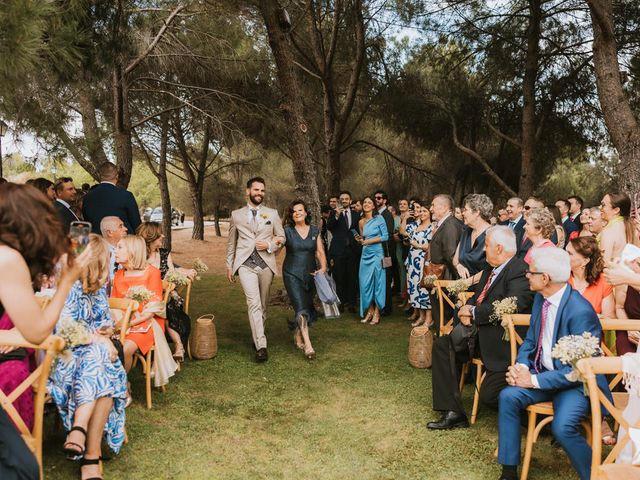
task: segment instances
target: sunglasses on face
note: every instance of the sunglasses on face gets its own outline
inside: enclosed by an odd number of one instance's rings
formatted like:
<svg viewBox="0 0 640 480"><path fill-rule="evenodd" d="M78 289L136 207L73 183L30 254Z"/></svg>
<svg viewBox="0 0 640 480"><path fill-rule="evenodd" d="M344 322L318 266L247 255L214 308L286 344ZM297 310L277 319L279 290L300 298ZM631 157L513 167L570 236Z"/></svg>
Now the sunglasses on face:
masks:
<svg viewBox="0 0 640 480"><path fill-rule="evenodd" d="M524 210L528 210L527 211L531 209L533 207L526 205L524 206Z"/></svg>

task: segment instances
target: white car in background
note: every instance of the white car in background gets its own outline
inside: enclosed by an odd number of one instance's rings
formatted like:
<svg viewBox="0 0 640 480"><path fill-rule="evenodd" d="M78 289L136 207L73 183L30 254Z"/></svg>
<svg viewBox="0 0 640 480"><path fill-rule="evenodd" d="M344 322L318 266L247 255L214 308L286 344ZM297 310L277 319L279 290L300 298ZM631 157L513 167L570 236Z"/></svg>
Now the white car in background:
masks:
<svg viewBox="0 0 640 480"><path fill-rule="evenodd" d="M162 224L163 218L163 214L162 207L157 207L152 210L149 220L151 222L156 222Z"/></svg>

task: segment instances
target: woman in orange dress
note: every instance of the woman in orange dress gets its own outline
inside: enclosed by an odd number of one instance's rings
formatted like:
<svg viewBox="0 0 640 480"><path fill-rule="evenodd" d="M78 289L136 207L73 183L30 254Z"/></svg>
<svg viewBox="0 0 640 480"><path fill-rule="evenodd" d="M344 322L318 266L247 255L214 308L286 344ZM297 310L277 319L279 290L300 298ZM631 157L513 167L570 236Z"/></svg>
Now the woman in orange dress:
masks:
<svg viewBox="0 0 640 480"><path fill-rule="evenodd" d="M129 324L129 331L126 335L123 347L124 353L124 365L126 372L130 370L135 352L139 350L144 356L154 344L154 334L150 324L154 318L164 332L165 328L165 320L153 312L145 311L150 302L163 302L163 289L160 270L153 266L146 263L147 254L145 241L137 236L129 235L119 241L116 248L116 261L125 268L117 271L114 278L112 290L112 296L116 298L125 298L130 288L140 286L144 287L153 294L152 299L140 303L138 310L132 318Z"/></svg>

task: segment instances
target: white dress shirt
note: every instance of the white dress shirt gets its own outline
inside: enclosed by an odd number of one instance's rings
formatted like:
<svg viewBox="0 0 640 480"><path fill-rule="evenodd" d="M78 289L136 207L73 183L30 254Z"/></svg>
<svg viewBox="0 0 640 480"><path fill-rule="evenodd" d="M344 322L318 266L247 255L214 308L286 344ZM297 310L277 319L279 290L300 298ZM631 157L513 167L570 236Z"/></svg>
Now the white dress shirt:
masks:
<svg viewBox="0 0 640 480"><path fill-rule="evenodd" d="M453 214L450 212L449 212L442 218L437 222L436 227L436 228L440 228L440 227L445 220Z"/></svg>
<svg viewBox="0 0 640 480"><path fill-rule="evenodd" d="M115 275L115 269L116 261L115 257L116 253L116 247L110 244L108 244L108 248L110 253L109 260L109 279L112 284L113 280Z"/></svg>
<svg viewBox="0 0 640 480"><path fill-rule="evenodd" d="M543 332L542 333L541 363L549 371L554 370L552 354L553 344L553 334L555 329L556 317L560 303L567 287L566 283L560 290L546 299L550 304L548 309ZM531 375L531 381L535 388L540 388L537 378L537 375Z"/></svg>

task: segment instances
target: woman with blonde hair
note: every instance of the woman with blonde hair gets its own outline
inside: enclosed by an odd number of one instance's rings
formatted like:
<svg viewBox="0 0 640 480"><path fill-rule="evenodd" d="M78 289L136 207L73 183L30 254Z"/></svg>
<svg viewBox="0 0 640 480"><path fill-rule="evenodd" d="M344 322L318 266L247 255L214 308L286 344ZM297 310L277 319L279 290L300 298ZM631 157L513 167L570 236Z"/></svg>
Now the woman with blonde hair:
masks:
<svg viewBox="0 0 640 480"><path fill-rule="evenodd" d="M70 355L61 355L50 375L47 387L56 406L65 429L68 433L64 451L69 459L82 459L81 478L100 478L99 461L101 457L101 443L104 436L113 453L118 453L124 441L125 407L127 396L127 375L117 355L117 351L110 338L115 326L110 314L106 288L109 272L109 252L106 242L99 235L91 234L89 242L92 254L89 264L83 270L80 278L73 286L66 300L56 330L69 321L78 322L89 335L89 343L69 347Z"/></svg>
<svg viewBox="0 0 640 480"><path fill-rule="evenodd" d="M556 223L552 213L544 208L534 208L529 210L529 213L525 216L526 220L524 228L525 234L532 244L532 248L529 249L524 257L524 261L528 264L531 264L531 254L534 248L547 248L552 247L556 248L556 245L550 240L555 230Z"/></svg>
<svg viewBox="0 0 640 480"><path fill-rule="evenodd" d="M156 222L143 222L136 230L136 234L145 240L147 251L147 263L159 269L162 280L171 270L176 270L193 280L198 273L193 269L177 268L174 264L169 250L162 247L164 236L162 232L162 226ZM174 290L167 303L167 332L176 347L173 356L176 361L184 361L184 345L188 340L191 328L191 322L189 317L183 310L183 299Z"/></svg>

